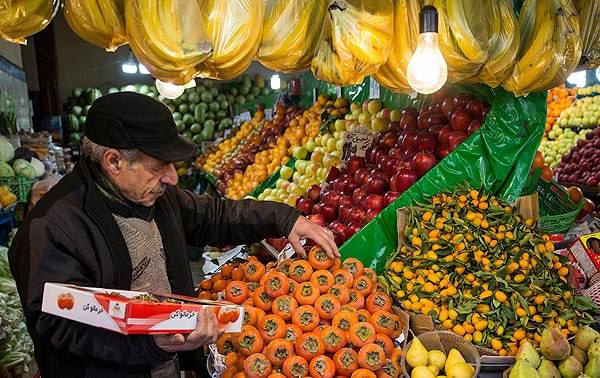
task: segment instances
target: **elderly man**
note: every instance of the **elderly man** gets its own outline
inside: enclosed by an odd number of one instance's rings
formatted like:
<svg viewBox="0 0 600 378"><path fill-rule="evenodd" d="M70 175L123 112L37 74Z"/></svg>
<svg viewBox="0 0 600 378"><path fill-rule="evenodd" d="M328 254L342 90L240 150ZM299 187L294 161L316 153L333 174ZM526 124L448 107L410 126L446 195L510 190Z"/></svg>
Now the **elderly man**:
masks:
<svg viewBox="0 0 600 378"><path fill-rule="evenodd" d="M41 307L44 282L58 282L86 286L188 295L193 295L194 288L186 251L186 245L231 245L254 242L267 237L287 236L298 253L303 254L300 238L309 238L321 245L331 256L339 255L331 234L303 217L294 209L282 204L249 200L233 201L198 196L176 187L178 179L173 162L193 158L195 146L178 135L169 110L165 105L149 97L133 93L116 93L99 98L89 110L82 150L83 158L73 171L47 193L34 208L18 232L10 251L11 270L16 280L30 333L35 345L35 355L42 377L176 377L179 370L201 370L197 348L217 340L217 324L212 313L200 313L197 330L188 335L126 336L43 313Z"/></svg>

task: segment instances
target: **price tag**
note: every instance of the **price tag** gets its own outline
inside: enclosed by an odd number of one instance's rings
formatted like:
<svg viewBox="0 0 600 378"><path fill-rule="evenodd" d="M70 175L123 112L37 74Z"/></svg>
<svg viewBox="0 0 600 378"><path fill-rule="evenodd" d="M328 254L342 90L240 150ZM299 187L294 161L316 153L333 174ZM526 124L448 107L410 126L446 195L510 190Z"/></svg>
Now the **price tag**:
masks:
<svg viewBox="0 0 600 378"><path fill-rule="evenodd" d="M273 109L269 108L270 109L266 109L264 113L265 113L265 119L268 120L272 120L273 113Z"/></svg>
<svg viewBox="0 0 600 378"><path fill-rule="evenodd" d="M370 77L369 82L369 99L376 99L380 98L380 86L378 82L372 77Z"/></svg>
<svg viewBox="0 0 600 378"><path fill-rule="evenodd" d="M296 252L295 251L291 244L288 243L284 248L279 254L277 258L278 260L279 261L291 258ZM303 247L306 243L306 240L301 238L300 242Z"/></svg>
<svg viewBox="0 0 600 378"><path fill-rule="evenodd" d="M336 97L338 98L342 97L342 87L340 86L336 86Z"/></svg>
<svg viewBox="0 0 600 378"><path fill-rule="evenodd" d="M371 146L375 137L375 133L369 129L363 126L359 126L354 128L345 134L342 150L342 159L347 160L353 156L366 157L366 152Z"/></svg>
<svg viewBox="0 0 600 378"><path fill-rule="evenodd" d="M251 121L252 117L250 112L249 111L245 111L239 115L241 120L244 121Z"/></svg>

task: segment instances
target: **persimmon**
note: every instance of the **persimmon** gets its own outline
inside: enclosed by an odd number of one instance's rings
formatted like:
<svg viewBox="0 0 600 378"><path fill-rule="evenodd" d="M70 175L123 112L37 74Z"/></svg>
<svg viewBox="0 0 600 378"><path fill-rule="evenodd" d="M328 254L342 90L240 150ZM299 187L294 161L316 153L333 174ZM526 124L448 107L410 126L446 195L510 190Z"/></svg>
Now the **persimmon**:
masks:
<svg viewBox="0 0 600 378"><path fill-rule="evenodd" d="M350 376L353 372L359 368L358 357L357 353L353 349L349 348L342 348L335 353L333 357L334 362L336 367L336 373L339 375Z"/></svg>
<svg viewBox="0 0 600 378"><path fill-rule="evenodd" d="M234 268L231 273L231 279L234 280L239 281L243 279L244 279L244 272L242 268L238 267L236 268Z"/></svg>
<svg viewBox="0 0 600 378"><path fill-rule="evenodd" d="M371 316L371 314L368 310L364 309L360 309L356 311L357 317L359 322L368 322Z"/></svg>
<svg viewBox="0 0 600 378"><path fill-rule="evenodd" d="M335 375L335 365L332 359L324 355L320 355L322 356L317 356L312 359L309 364L309 370L311 377L318 378L333 378Z"/></svg>
<svg viewBox="0 0 600 378"><path fill-rule="evenodd" d="M292 262L292 260L287 259L282 261L281 261L277 267L276 266L276 270L286 275L287 277L289 274L289 269Z"/></svg>
<svg viewBox="0 0 600 378"><path fill-rule="evenodd" d="M289 289L289 280L282 272L271 271L268 276L266 275L267 278L264 284L264 288L266 293L273 298L283 295L287 293Z"/></svg>
<svg viewBox="0 0 600 378"><path fill-rule="evenodd" d="M364 368L361 368L356 370L352 373L351 378L377 378L376 374L373 372L369 370Z"/></svg>
<svg viewBox="0 0 600 378"><path fill-rule="evenodd" d="M297 285L294 297L295 297L298 303L302 305L313 305L320 294L320 291L318 287L310 282L302 282Z"/></svg>
<svg viewBox="0 0 600 378"><path fill-rule="evenodd" d="M212 286L212 283L210 279L206 279L202 281L201 280L200 287L203 290L211 290Z"/></svg>
<svg viewBox="0 0 600 378"><path fill-rule="evenodd" d="M260 352L263 348L264 342L260 333L256 327L250 325L246 325L242 327L240 334L236 338L236 349L244 356L248 356L252 354Z"/></svg>
<svg viewBox="0 0 600 378"><path fill-rule="evenodd" d="M403 350L400 348L396 348L392 351L391 355L390 360L397 366L401 367L402 365L401 361L402 361Z"/></svg>
<svg viewBox="0 0 600 378"><path fill-rule="evenodd" d="M343 285L351 289L353 285L354 278L350 272L346 270L342 269L338 269L333 273L334 279L334 284L339 285Z"/></svg>
<svg viewBox="0 0 600 378"><path fill-rule="evenodd" d="M312 332L302 334L295 344L295 350L296 354L304 358L308 361L312 360L316 356L324 354L325 350L325 347L321 336L316 333Z"/></svg>
<svg viewBox="0 0 600 378"><path fill-rule="evenodd" d="M248 291L253 294L256 290L257 289L261 286L258 282L247 282Z"/></svg>
<svg viewBox="0 0 600 378"><path fill-rule="evenodd" d="M342 310L337 313L334 317L332 321L332 326L340 329L345 332L349 331L352 325L358 323L357 315L353 312L348 310Z"/></svg>
<svg viewBox="0 0 600 378"><path fill-rule="evenodd" d="M244 275L247 281L251 281L258 282L262 276L264 276L266 269L264 265L260 261L254 260L247 263L244 271Z"/></svg>
<svg viewBox="0 0 600 378"><path fill-rule="evenodd" d="M211 292L207 291L201 291L198 297L200 299L209 299L209 301L212 297L212 296Z"/></svg>
<svg viewBox="0 0 600 378"><path fill-rule="evenodd" d="M258 323L257 329L259 330L264 341L268 343L275 339L282 339L285 335L285 321L278 315L271 314L263 317Z"/></svg>
<svg viewBox="0 0 600 378"><path fill-rule="evenodd" d="M215 274L210 278L210 279L213 284L217 281L220 280L224 279L223 278L222 274L219 272Z"/></svg>
<svg viewBox="0 0 600 378"><path fill-rule="evenodd" d="M248 294L248 289L246 283L241 281L232 281L226 285L225 290L225 299L236 304L240 304L244 302L248 298L249 292Z"/></svg>
<svg viewBox="0 0 600 378"><path fill-rule="evenodd" d="M238 307L225 307L217 306L213 308L213 311L217 317L218 322L223 325L230 323L235 323L239 319L240 313Z"/></svg>
<svg viewBox="0 0 600 378"><path fill-rule="evenodd" d="M334 258L332 266L328 269L332 272L336 272L335 271L341 268L341 259L339 258Z"/></svg>
<svg viewBox="0 0 600 378"><path fill-rule="evenodd" d="M234 268L234 266L230 264L225 264L221 267L220 271L224 279L229 279Z"/></svg>
<svg viewBox="0 0 600 378"><path fill-rule="evenodd" d="M384 350L386 357L391 357L391 355L394 349L394 344L392 340L388 335L379 333L376 336L374 343L378 345Z"/></svg>
<svg viewBox="0 0 600 378"><path fill-rule="evenodd" d="M391 335L392 338L394 339L398 338L401 334L403 330L403 326L401 318L397 314L393 313L391 313L392 320L394 321L394 329Z"/></svg>
<svg viewBox="0 0 600 378"><path fill-rule="evenodd" d="M295 296L295 291L298 284L297 282L292 279L290 279L289 282L289 287L288 294L293 296L294 294Z"/></svg>
<svg viewBox="0 0 600 378"><path fill-rule="evenodd" d="M393 334L395 327L395 323L391 313L387 311L381 310L377 310L370 316L369 322L374 328L376 332L390 336Z"/></svg>
<svg viewBox="0 0 600 378"><path fill-rule="evenodd" d="M325 346L326 351L329 353L335 353L346 345L347 341L346 333L340 329L332 326L329 326L320 332Z"/></svg>
<svg viewBox="0 0 600 378"><path fill-rule="evenodd" d="M223 373L221 377L222 378L232 378L234 377L238 370L234 367L228 367Z"/></svg>
<svg viewBox="0 0 600 378"><path fill-rule="evenodd" d="M326 270L317 270L311 275L310 282L314 285L318 287L321 294L325 293L332 287L334 283L333 274Z"/></svg>
<svg viewBox="0 0 600 378"><path fill-rule="evenodd" d="M259 287L254 293L253 295L253 299L255 307L259 308L265 311L269 311L271 309L272 303L272 299L265 291L263 287Z"/></svg>
<svg viewBox="0 0 600 378"><path fill-rule="evenodd" d="M385 353L383 349L377 344L372 343L362 346L358 353L358 361L360 366L371 371L375 371L382 367L385 361Z"/></svg>
<svg viewBox="0 0 600 378"><path fill-rule="evenodd" d="M339 284L334 284L328 291L329 294L333 295L339 300L341 305L344 305L348 303L349 299L349 288L343 285Z"/></svg>
<svg viewBox="0 0 600 378"><path fill-rule="evenodd" d="M305 377L309 375L309 368L308 363L305 358L298 355L290 357L284 361L283 368L283 372L287 378L301 378Z"/></svg>
<svg viewBox="0 0 600 378"><path fill-rule="evenodd" d="M284 339L294 344L298 337L302 335L303 333L301 329L298 325L294 324L286 324L285 328L286 332L284 338Z"/></svg>
<svg viewBox="0 0 600 378"><path fill-rule="evenodd" d="M319 246L315 246L309 251L308 256L308 260L311 265L315 270L319 270L328 269L333 265L334 259L330 258L324 250Z"/></svg>
<svg viewBox="0 0 600 378"><path fill-rule="evenodd" d="M374 269L370 268L364 268L363 272L363 276L364 275L370 278L373 283L376 284L377 282L377 275Z"/></svg>
<svg viewBox="0 0 600 378"><path fill-rule="evenodd" d="M319 324L320 318L318 313L314 307L306 305L297 308L293 315L292 319L292 323L298 325L303 332L309 332L315 329Z"/></svg>
<svg viewBox="0 0 600 378"><path fill-rule="evenodd" d="M224 290L228 283L225 280L221 279L222 280L218 280L213 283L212 291L215 292L220 292Z"/></svg>
<svg viewBox="0 0 600 378"><path fill-rule="evenodd" d="M260 353L256 353L249 356L244 362L244 372L248 378L265 378L271 374L272 368L272 364L264 354Z"/></svg>
<svg viewBox="0 0 600 378"><path fill-rule="evenodd" d="M313 269L309 262L305 260L296 260L290 264L289 270L288 274L290 278L299 283L301 283L309 280L313 272Z"/></svg>
<svg viewBox="0 0 600 378"><path fill-rule="evenodd" d="M400 377L402 371L401 367L389 359L386 359L386 360L381 368L376 372L377 378L396 378Z"/></svg>
<svg viewBox="0 0 600 378"><path fill-rule="evenodd" d="M219 337L217 341L217 349L221 354L226 355L231 352L233 352L235 348L233 335L228 333L229 334L224 334Z"/></svg>
<svg viewBox="0 0 600 378"><path fill-rule="evenodd" d="M366 309L370 312L373 313L378 310L384 310L390 312L392 309L392 299L387 293L377 291L372 293L366 298L365 305Z"/></svg>
<svg viewBox="0 0 600 378"><path fill-rule="evenodd" d="M239 371L235 373L232 378L247 378L247 376L244 371Z"/></svg>
<svg viewBox="0 0 600 378"><path fill-rule="evenodd" d="M360 293L365 297L372 293L374 291L375 285L370 279L370 278L364 275L361 275L355 279L353 285L353 289L358 291Z"/></svg>
<svg viewBox="0 0 600 378"><path fill-rule="evenodd" d="M353 277L356 277L361 276L364 270L364 266L362 262L359 260L355 258L346 258L342 263L342 268L346 270L351 273Z"/></svg>
<svg viewBox="0 0 600 378"><path fill-rule="evenodd" d="M273 365L278 366L282 366L286 359L294 354L294 347L292 343L284 339L275 339L270 342L267 347L266 351L266 355Z"/></svg>
<svg viewBox="0 0 600 378"><path fill-rule="evenodd" d="M232 352L228 354L227 354L225 358L225 363L226 367L230 368L231 367L237 368L240 360L241 360L240 355L236 352Z"/></svg>
<svg viewBox="0 0 600 378"><path fill-rule="evenodd" d="M270 374L267 378L286 378L286 377L283 373L279 372L274 372Z"/></svg>
<svg viewBox="0 0 600 378"><path fill-rule="evenodd" d="M358 290L354 289L350 289L349 294L349 300L348 305L355 308L356 309L360 309L364 307L365 301L365 297Z"/></svg>
<svg viewBox="0 0 600 378"><path fill-rule="evenodd" d="M271 309L272 313L278 315L287 321L291 319L294 312L298 307L298 303L297 303L296 299L289 295L283 295L274 299L272 303Z"/></svg>
<svg viewBox="0 0 600 378"><path fill-rule="evenodd" d="M354 324L350 327L349 334L349 340L354 346L359 348L367 344L373 343L376 337L376 333L374 327L370 323L366 322L359 322Z"/></svg>
<svg viewBox="0 0 600 378"><path fill-rule="evenodd" d="M341 305L337 298L330 294L325 294L317 298L314 305L321 319L330 320L340 311Z"/></svg>

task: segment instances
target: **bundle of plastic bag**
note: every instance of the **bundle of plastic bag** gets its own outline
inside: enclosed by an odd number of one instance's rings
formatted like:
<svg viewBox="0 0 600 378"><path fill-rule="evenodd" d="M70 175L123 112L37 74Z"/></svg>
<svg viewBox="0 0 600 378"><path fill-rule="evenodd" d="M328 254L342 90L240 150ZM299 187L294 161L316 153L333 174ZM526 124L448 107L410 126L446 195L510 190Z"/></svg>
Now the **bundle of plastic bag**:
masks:
<svg viewBox="0 0 600 378"><path fill-rule="evenodd" d="M412 90L407 80L406 72L408 64L417 46L419 31L419 24L420 0L394 0L394 31L391 52L385 64L381 65L375 75L375 77L380 84L391 90L396 92L407 93Z"/></svg>
<svg viewBox="0 0 600 378"><path fill-rule="evenodd" d="M151 72L154 77L162 81L180 85L186 84L199 74L199 65L211 56L212 44L202 24L201 0L125 0L125 17L127 33L131 49L140 62Z"/></svg>
<svg viewBox="0 0 600 378"><path fill-rule="evenodd" d="M54 17L60 5L60 0L0 0L0 38L15 43L26 44L26 38L44 29L51 21Z"/></svg>
<svg viewBox="0 0 600 378"><path fill-rule="evenodd" d="M320 39L328 5L328 0L267 0L263 29L262 41L256 59L266 67L276 71L285 72L299 71L309 67Z"/></svg>
<svg viewBox="0 0 600 378"><path fill-rule="evenodd" d="M593 57L592 50L595 43L600 45L600 0L573 0L578 13L580 22L580 32L582 44L582 54L588 58Z"/></svg>
<svg viewBox="0 0 600 378"><path fill-rule="evenodd" d="M125 27L124 5L122 0L87 1L84 0L64 0L64 5L63 12L66 20L71 29L79 36L86 41L97 46L105 49L110 52L115 51L118 47L127 43L127 39Z"/></svg>
<svg viewBox="0 0 600 378"><path fill-rule="evenodd" d="M202 16L201 23L205 28L208 36L212 43L213 49L212 55L200 64L200 76L216 79L229 80L235 78L246 70L251 63L258 50L262 36L264 9L264 0L207 0L202 2L201 9Z"/></svg>

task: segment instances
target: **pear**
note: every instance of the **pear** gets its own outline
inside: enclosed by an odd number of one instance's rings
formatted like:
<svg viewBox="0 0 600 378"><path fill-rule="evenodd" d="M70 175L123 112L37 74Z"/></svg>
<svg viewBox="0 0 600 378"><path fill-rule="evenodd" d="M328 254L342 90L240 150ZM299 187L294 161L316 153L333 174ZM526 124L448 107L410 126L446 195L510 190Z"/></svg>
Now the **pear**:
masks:
<svg viewBox="0 0 600 378"><path fill-rule="evenodd" d="M425 366L418 366L413 369L411 374L411 378L435 378L435 375Z"/></svg>
<svg viewBox="0 0 600 378"><path fill-rule="evenodd" d="M588 362L585 367L585 371L584 369L585 374L593 378L600 378L600 359L598 358L593 358L588 361Z"/></svg>
<svg viewBox="0 0 600 378"><path fill-rule="evenodd" d="M551 361L546 359L542 359L541 363L538 369L538 373L540 378L561 378L561 375L558 369L555 364Z"/></svg>
<svg viewBox="0 0 600 378"><path fill-rule="evenodd" d="M448 367L445 371L448 378L473 378L474 372L473 368L469 364L462 362L458 362Z"/></svg>
<svg viewBox="0 0 600 378"><path fill-rule="evenodd" d="M517 352L516 358L519 360L524 360L529 362L533 367L537 369L540 364L540 357L538 353L529 341L522 343Z"/></svg>
<svg viewBox="0 0 600 378"><path fill-rule="evenodd" d="M541 339L540 345L540 349L542 354L545 358L550 360L557 361L562 360L568 357L570 353L570 346L567 339L555 328L546 328L543 332Z"/></svg>
<svg viewBox="0 0 600 378"><path fill-rule="evenodd" d="M406 354L406 361L411 367L415 368L421 366L426 366L428 362L428 352L419 339L415 337L412 342L411 345Z"/></svg>
<svg viewBox="0 0 600 378"><path fill-rule="evenodd" d="M432 372L434 376L437 376L439 374L440 370L441 369L436 366L432 365L428 365L427 368Z"/></svg>
<svg viewBox="0 0 600 378"><path fill-rule="evenodd" d="M571 350L570 355L573 356L584 366L586 365L588 359L585 351L581 349L576 346L571 346Z"/></svg>
<svg viewBox="0 0 600 378"><path fill-rule="evenodd" d="M511 369L510 373L509 378L539 378L539 375L536 369L528 362L524 360L518 360L515 364Z"/></svg>
<svg viewBox="0 0 600 378"><path fill-rule="evenodd" d="M442 351L436 350L432 350L428 352L428 358L429 364L438 367L440 370L443 369L446 361L446 356Z"/></svg>
<svg viewBox="0 0 600 378"><path fill-rule="evenodd" d="M600 333L588 326L580 328L576 334L574 344L579 348L586 352L594 341L599 337L600 337Z"/></svg>
<svg viewBox="0 0 600 378"><path fill-rule="evenodd" d="M460 352L456 349L451 349L446 360L445 365L445 370L447 374L449 367L457 363L466 363L466 362Z"/></svg>
<svg viewBox="0 0 600 378"><path fill-rule="evenodd" d="M598 338L590 345L587 351L587 356L589 360L590 360L595 357L596 358L600 358L600 338Z"/></svg>
<svg viewBox="0 0 600 378"><path fill-rule="evenodd" d="M569 357L562 361L559 366L559 370L563 378L577 378L583 371L583 367L581 363L573 356L569 356Z"/></svg>

